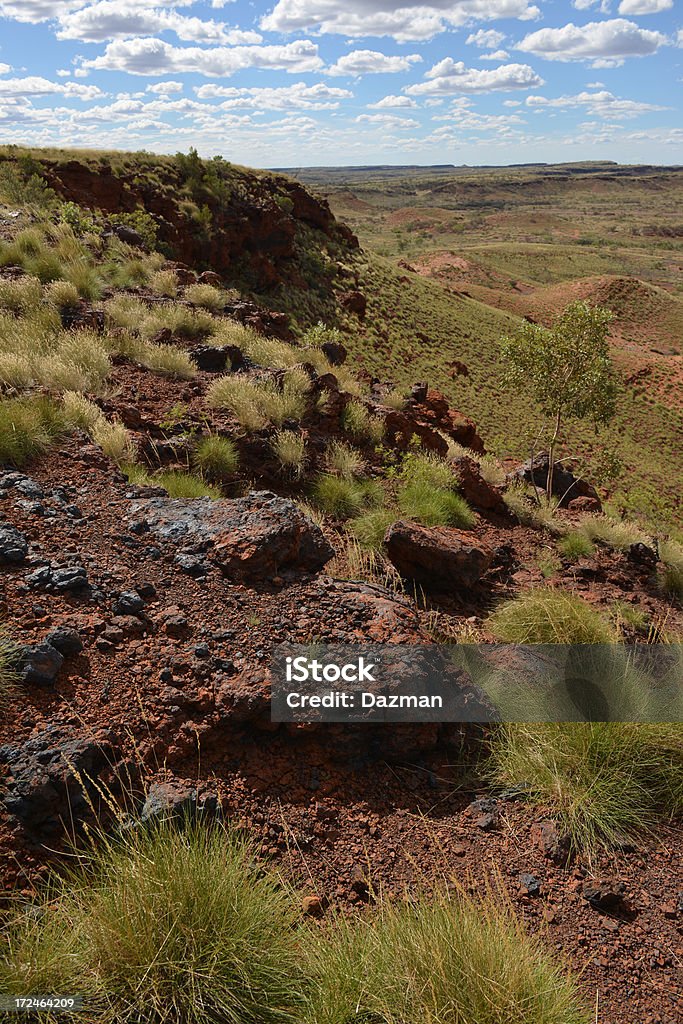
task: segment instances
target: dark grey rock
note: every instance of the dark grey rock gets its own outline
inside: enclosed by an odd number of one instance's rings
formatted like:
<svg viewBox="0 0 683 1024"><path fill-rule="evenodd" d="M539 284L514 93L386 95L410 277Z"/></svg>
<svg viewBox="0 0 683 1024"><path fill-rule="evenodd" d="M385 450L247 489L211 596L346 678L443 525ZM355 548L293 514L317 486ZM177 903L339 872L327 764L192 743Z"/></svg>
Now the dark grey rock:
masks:
<svg viewBox="0 0 683 1024"><path fill-rule="evenodd" d="M76 565L56 568L44 565L26 577L26 582L31 589L40 589L56 593L77 593L88 587L87 573L84 567Z"/></svg>
<svg viewBox="0 0 683 1024"><path fill-rule="evenodd" d="M113 605L113 610L116 615L126 616L129 615L136 615L143 611L145 606L145 602L136 590L121 593Z"/></svg>
<svg viewBox="0 0 683 1024"><path fill-rule="evenodd" d="M28 550L28 543L26 537L21 532L11 525L7 523L0 523L0 565L16 564L20 564L25 561Z"/></svg>
<svg viewBox="0 0 683 1024"><path fill-rule="evenodd" d="M60 627L49 633L46 639L49 644L65 657L76 654L83 650L83 642L79 633L75 629L68 627Z"/></svg>
<svg viewBox="0 0 683 1024"><path fill-rule="evenodd" d="M47 687L54 685L64 661L62 654L46 640L38 644L25 646L19 650L18 665L19 674L22 682Z"/></svg>
<svg viewBox="0 0 683 1024"><path fill-rule="evenodd" d="M203 371L217 373L225 371L228 361L229 353L227 348L207 345L200 345L189 353L192 360L199 369Z"/></svg>
<svg viewBox="0 0 683 1024"><path fill-rule="evenodd" d="M523 890L530 896L539 896L541 892L541 882L533 875L526 872L521 872L519 876L519 880Z"/></svg>

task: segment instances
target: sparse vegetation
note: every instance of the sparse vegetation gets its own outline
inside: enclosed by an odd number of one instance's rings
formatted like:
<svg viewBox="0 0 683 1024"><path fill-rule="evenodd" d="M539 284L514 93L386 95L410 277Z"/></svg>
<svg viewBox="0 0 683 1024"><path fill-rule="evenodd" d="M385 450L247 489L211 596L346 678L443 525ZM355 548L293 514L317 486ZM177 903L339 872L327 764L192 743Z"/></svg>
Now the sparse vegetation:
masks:
<svg viewBox="0 0 683 1024"><path fill-rule="evenodd" d="M342 427L349 434L361 440L370 441L379 444L384 436L384 422L382 418L371 414L365 405L356 400L352 400L346 406L342 414Z"/></svg>
<svg viewBox="0 0 683 1024"><path fill-rule="evenodd" d="M54 401L44 396L32 396L19 398L0 399L0 463L6 462L21 467L30 459L48 450L55 440L68 431L68 425L60 408Z"/></svg>
<svg viewBox="0 0 683 1024"><path fill-rule="evenodd" d="M387 509L378 509L359 515L348 524L348 529L364 548L379 550L383 545L384 537L388 528L397 518L397 514Z"/></svg>
<svg viewBox="0 0 683 1024"><path fill-rule="evenodd" d="M283 471L295 478L300 478L304 473L306 462L306 451L305 440L303 436L292 431L281 430L274 435L271 441L271 448Z"/></svg>
<svg viewBox="0 0 683 1024"><path fill-rule="evenodd" d="M171 498L195 498L206 497L217 499L223 497L220 488L208 483L202 478L191 473L178 470L166 470L155 474L150 478L149 482L156 486L161 486L166 490Z"/></svg>
<svg viewBox="0 0 683 1024"><path fill-rule="evenodd" d="M213 382L208 389L206 401L209 408L227 408L234 414L245 431L259 430L270 424L280 427L287 420L297 421L303 418L311 386L310 378L301 368L293 367L284 372L281 382L268 378L255 380L244 377L224 376Z"/></svg>
<svg viewBox="0 0 683 1024"><path fill-rule="evenodd" d="M192 304L215 313L220 312L225 304L224 293L219 289L209 285L197 283L187 286L184 291L184 297L186 301Z"/></svg>
<svg viewBox="0 0 683 1024"><path fill-rule="evenodd" d="M583 557L589 557L595 550L593 542L587 534L580 530L573 530L562 537L558 543L558 549L561 555L568 560L573 562Z"/></svg>
<svg viewBox="0 0 683 1024"><path fill-rule="evenodd" d="M553 723L526 725L509 724L498 727L492 742L490 770L493 778L504 785L528 784L541 802L551 804L575 847L592 853L600 846L614 846L633 841L645 830L654 828L660 816L668 817L683 810L683 745L678 724L649 725L634 723Z"/></svg>
<svg viewBox="0 0 683 1024"><path fill-rule="evenodd" d="M321 474L314 483L312 494L314 502L327 514L333 518L342 520L357 516L366 508L381 505L384 496L380 485L370 481L362 482L330 474Z"/></svg>
<svg viewBox="0 0 683 1024"><path fill-rule="evenodd" d="M665 593L671 597L683 601L683 546L673 540L662 540L659 544L659 556L663 566L661 574L661 586Z"/></svg>
<svg viewBox="0 0 683 1024"><path fill-rule="evenodd" d="M500 605L488 618L487 624L496 639L507 643L520 644L600 644L613 643L617 639L615 630L604 618L581 598L567 591L544 587L525 591L515 598Z"/></svg>
<svg viewBox="0 0 683 1024"><path fill-rule="evenodd" d="M361 453L356 449L342 441L333 440L328 447L326 454L326 462L329 471L348 480L361 476L365 469L365 461Z"/></svg>
<svg viewBox="0 0 683 1024"><path fill-rule="evenodd" d="M239 468L239 452L234 442L228 438L217 435L210 435L201 439L197 444L194 451L194 462L202 477L211 481L220 482L225 482L234 477Z"/></svg>

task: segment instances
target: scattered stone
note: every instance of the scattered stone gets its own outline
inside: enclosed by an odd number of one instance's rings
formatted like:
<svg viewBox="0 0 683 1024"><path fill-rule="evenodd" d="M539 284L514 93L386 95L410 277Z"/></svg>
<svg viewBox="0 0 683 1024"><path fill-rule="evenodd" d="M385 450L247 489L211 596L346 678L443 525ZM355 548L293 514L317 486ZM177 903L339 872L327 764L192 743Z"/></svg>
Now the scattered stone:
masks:
<svg viewBox="0 0 683 1024"><path fill-rule="evenodd" d="M430 590L461 590L473 586L489 568L493 559L493 553L487 545L475 539L472 534L449 527L426 527L410 521L400 520L389 527L384 539L389 559L403 576L415 580Z"/></svg>
<svg viewBox="0 0 683 1024"><path fill-rule="evenodd" d="M84 645L80 635L76 629L68 627L59 627L51 632L45 640L62 655L65 657L76 654L83 650Z"/></svg>
<svg viewBox="0 0 683 1024"><path fill-rule="evenodd" d="M365 295L359 291L356 290L344 293L339 298L340 304L347 310L356 314L360 319L364 319L367 309L367 299Z"/></svg>
<svg viewBox="0 0 683 1024"><path fill-rule="evenodd" d="M182 572L195 579L203 579L208 573L209 567L205 559L189 553L180 553L174 557L174 562Z"/></svg>
<svg viewBox="0 0 683 1024"><path fill-rule="evenodd" d="M88 587L88 577L84 567L76 565L62 568L53 568L49 566L41 567L26 577L26 584L33 589L39 589L57 593L79 593Z"/></svg>
<svg viewBox="0 0 683 1024"><path fill-rule="evenodd" d="M575 497L569 501L567 506L568 510L574 513L579 513L583 514L592 513L597 513L601 512L602 508L601 504L598 498L587 496Z"/></svg>
<svg viewBox="0 0 683 1024"><path fill-rule="evenodd" d="M533 897L538 897L541 893L541 883L534 875L523 871L519 876L520 885L526 894Z"/></svg>
<svg viewBox="0 0 683 1024"><path fill-rule="evenodd" d="M347 350L341 342L331 341L327 341L322 344L321 348L329 363L333 366L342 366L346 361L348 354Z"/></svg>
<svg viewBox="0 0 683 1024"><path fill-rule="evenodd" d="M145 244L141 234L133 228L128 225L122 224L118 224L113 227L112 232L118 239L131 246L141 247Z"/></svg>
<svg viewBox="0 0 683 1024"><path fill-rule="evenodd" d="M199 369L203 371L215 373L224 372L228 363L229 353L227 348L207 345L202 345L189 352L190 357Z"/></svg>
<svg viewBox="0 0 683 1024"><path fill-rule="evenodd" d="M204 271L199 276L197 281L201 284L207 284L220 289L223 285L223 281L219 274L212 271Z"/></svg>
<svg viewBox="0 0 683 1024"><path fill-rule="evenodd" d="M628 550L627 555L628 561L634 564L643 566L653 570L656 566L658 561L658 556L657 551L645 544L640 542L631 545Z"/></svg>
<svg viewBox="0 0 683 1024"><path fill-rule="evenodd" d="M64 661L63 655L47 641L32 645L27 645L19 650L18 669L21 682L47 687L54 685Z"/></svg>
<svg viewBox="0 0 683 1024"><path fill-rule="evenodd" d="M597 508L593 507L593 511L601 511L602 507L596 490L590 483L575 476L566 463L556 464L553 471L552 494L560 499L560 507L567 507L572 500L581 497L588 497L597 503ZM510 475L512 479L522 479L542 489L546 488L549 470L549 457L547 453L541 453L534 458L529 460Z"/></svg>
<svg viewBox="0 0 683 1024"><path fill-rule="evenodd" d="M561 835L555 822L549 818L533 824L531 830L531 840L544 854L547 858L559 865L567 863L570 857L570 845L567 837Z"/></svg>
<svg viewBox="0 0 683 1024"><path fill-rule="evenodd" d="M322 902L318 896L313 895L303 896L302 903L302 910L304 915L316 918L319 918L323 916L323 907Z"/></svg>
<svg viewBox="0 0 683 1024"><path fill-rule="evenodd" d="M136 615L143 611L145 605L144 601L137 591L122 592L112 606L115 615L121 616Z"/></svg>
<svg viewBox="0 0 683 1024"><path fill-rule="evenodd" d="M592 879L585 882L583 886L583 895L585 900L595 909L603 911L613 910L621 906L624 901L626 889L625 883L612 879L607 878L598 880Z"/></svg>
<svg viewBox="0 0 683 1024"><path fill-rule="evenodd" d="M132 514L135 519L143 517L152 532L161 539L175 543L193 544L198 552L203 552L228 576L252 581L270 578L284 568L307 572L320 570L333 556L334 552L319 528L292 502L267 491L252 492L243 498L216 500L206 498L192 499L153 499L133 505Z"/></svg>
<svg viewBox="0 0 683 1024"><path fill-rule="evenodd" d="M505 511L506 507L500 492L484 479L476 462L468 456L462 456L452 460L451 465L459 483L459 489L465 499L472 505L478 508L500 512Z"/></svg>
<svg viewBox="0 0 683 1024"><path fill-rule="evenodd" d="M26 537L21 532L11 525L7 523L0 523L0 565L16 565L24 562L28 552L28 543Z"/></svg>
<svg viewBox="0 0 683 1024"><path fill-rule="evenodd" d="M149 788L140 815L140 822L145 823L155 819L183 818L195 815L201 808L198 799L197 789L188 787L181 784L159 783L153 783Z"/></svg>

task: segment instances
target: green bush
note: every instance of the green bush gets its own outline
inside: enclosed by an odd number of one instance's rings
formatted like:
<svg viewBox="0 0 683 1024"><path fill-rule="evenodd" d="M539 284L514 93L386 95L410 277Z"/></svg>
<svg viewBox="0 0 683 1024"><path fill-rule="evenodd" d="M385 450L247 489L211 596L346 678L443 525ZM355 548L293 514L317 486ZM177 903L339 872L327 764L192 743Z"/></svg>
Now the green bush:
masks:
<svg viewBox="0 0 683 1024"><path fill-rule="evenodd" d="M404 515L426 526L451 526L463 529L472 529L476 523L476 516L463 497L451 491L435 490L429 484L416 482L403 487L398 493L398 505Z"/></svg>
<svg viewBox="0 0 683 1024"><path fill-rule="evenodd" d="M381 505L384 496L380 485L372 481L364 482L348 479L330 474L321 474L313 485L313 499L316 505L333 518L342 520L357 516L366 508Z"/></svg>
<svg viewBox="0 0 683 1024"><path fill-rule="evenodd" d="M154 485L164 487L171 498L182 498L189 499L203 497L209 497L213 499L222 498L222 493L219 487L214 486L208 483L201 478L190 473L174 470L168 470L154 474L151 481Z"/></svg>
<svg viewBox="0 0 683 1024"><path fill-rule="evenodd" d="M276 876L257 865L252 848L234 833L217 826L176 828L167 822L127 829L118 839L102 839L88 857L80 855L78 871L64 879L56 878L36 914L19 913L10 928L0 961L0 991L18 994L79 992L88 1008L88 1019L99 1024L210 1024L219 1020L228 1024L293 1024L300 1019L304 1002L300 947L294 927L298 908ZM61 1019L47 1011L40 1018L47 1023Z"/></svg>
<svg viewBox="0 0 683 1024"><path fill-rule="evenodd" d="M593 852L600 846L614 846L633 841L645 830L653 830L660 816L668 817L683 811L683 741L678 724L600 723L579 723L507 724L498 728L492 739L489 773L495 782L506 786L526 783L543 805L550 805L576 848Z"/></svg>
<svg viewBox="0 0 683 1024"><path fill-rule="evenodd" d="M364 548L377 550L382 548L385 534L390 525L397 520L397 513L384 509L378 509L359 515L348 524L348 529Z"/></svg>
<svg viewBox="0 0 683 1024"><path fill-rule="evenodd" d="M496 639L507 643L526 644L602 644L615 642L617 638L615 630L604 618L581 598L565 591L544 587L525 591L515 598L500 605L488 618L487 624Z"/></svg>
<svg viewBox="0 0 683 1024"><path fill-rule="evenodd" d="M361 440L367 440L379 443L384 435L384 421L381 417L372 415L360 401L352 400L344 408L341 419L342 428L348 433Z"/></svg>
<svg viewBox="0 0 683 1024"><path fill-rule="evenodd" d="M306 1024L471 1024L588 1024L592 1016L583 1006L577 986L555 964L539 939L530 938L502 895L479 896L476 900L440 889L431 897L393 903L382 899L371 917L358 919L337 915L326 928L314 931L306 943L306 958L313 974L313 1000Z"/></svg>
<svg viewBox="0 0 683 1024"><path fill-rule="evenodd" d="M575 561L580 558L589 556L594 553L595 549L594 545L590 538L581 530L577 530L569 533L558 542L558 550L565 558L571 561Z"/></svg>
<svg viewBox="0 0 683 1024"><path fill-rule="evenodd" d="M219 482L228 480L236 474L239 468L239 452L233 441L227 438L216 435L209 435L198 442L194 452L194 463L203 478Z"/></svg>
<svg viewBox="0 0 683 1024"><path fill-rule="evenodd" d="M42 396L0 400L0 463L10 463L20 468L30 459L46 451L56 439L67 432L68 426L60 408L52 399Z"/></svg>

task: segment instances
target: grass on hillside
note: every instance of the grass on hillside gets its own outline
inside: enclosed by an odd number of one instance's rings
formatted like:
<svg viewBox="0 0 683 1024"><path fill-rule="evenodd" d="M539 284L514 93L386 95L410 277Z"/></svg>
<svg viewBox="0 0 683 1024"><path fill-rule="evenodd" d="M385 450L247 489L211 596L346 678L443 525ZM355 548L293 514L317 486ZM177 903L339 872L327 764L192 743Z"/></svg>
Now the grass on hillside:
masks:
<svg viewBox="0 0 683 1024"><path fill-rule="evenodd" d="M15 670L16 650L16 644L1 624L0 626L0 711L4 712L10 705L15 693L17 678Z"/></svg>
<svg viewBox="0 0 683 1024"><path fill-rule="evenodd" d="M44 396L32 396L4 399L0 399L0 464L7 463L20 467L32 458L47 451L56 440L68 432L69 426L59 405L51 399Z"/></svg>
<svg viewBox="0 0 683 1024"><path fill-rule="evenodd" d="M510 644L607 644L615 642L617 635L611 624L581 598L567 591L543 587L525 591L514 598L499 605L491 614L485 623L496 639Z"/></svg>
<svg viewBox="0 0 683 1024"><path fill-rule="evenodd" d="M599 846L613 847L636 840L644 831L653 830L660 819L683 811L683 741L678 724L592 723L505 724L497 728L492 737L489 776L503 786L528 785L537 799L551 806L575 848L595 853Z"/></svg>
<svg viewBox="0 0 683 1024"><path fill-rule="evenodd" d="M311 386L310 379L303 369L293 367L285 371L280 386L275 379L253 380L245 377L229 376L221 377L210 385L206 395L206 403L209 408L226 409L233 413L242 428L248 432L262 429L270 424L279 427L287 420L300 420L304 414Z"/></svg>
<svg viewBox="0 0 683 1024"><path fill-rule="evenodd" d="M231 439L217 435L210 435L198 441L193 454L193 461L201 476L210 481L223 482L228 480L235 476L239 468L239 453L235 444Z"/></svg>

